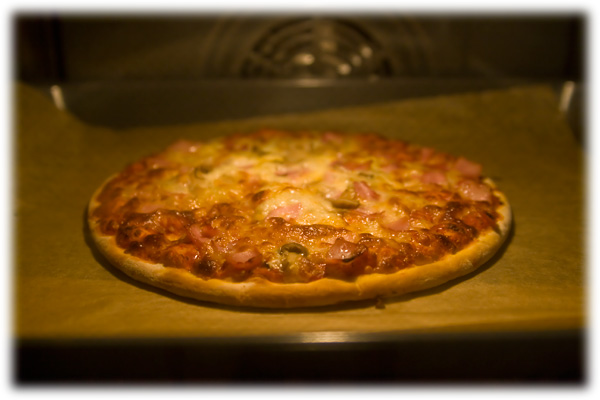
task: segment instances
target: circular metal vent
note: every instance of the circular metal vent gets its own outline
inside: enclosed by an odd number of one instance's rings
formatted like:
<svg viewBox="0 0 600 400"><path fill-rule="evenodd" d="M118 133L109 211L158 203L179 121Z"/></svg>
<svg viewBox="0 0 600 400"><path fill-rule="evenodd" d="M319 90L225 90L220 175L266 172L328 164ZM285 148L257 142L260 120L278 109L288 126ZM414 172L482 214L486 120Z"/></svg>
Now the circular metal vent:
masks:
<svg viewBox="0 0 600 400"><path fill-rule="evenodd" d="M355 78L366 79L405 76L425 76L435 69L432 44L427 30L412 18L313 18L309 17L281 18L266 17L262 18L224 18L219 20L204 38L201 55L204 76L219 78L276 79L332 79Z"/></svg>
<svg viewBox="0 0 600 400"><path fill-rule="evenodd" d="M247 78L332 78L355 77L375 77L388 76L392 73L388 57L375 39L359 26L345 20L313 19L302 19L289 21L273 27L265 32L256 42L241 64L240 76Z"/></svg>

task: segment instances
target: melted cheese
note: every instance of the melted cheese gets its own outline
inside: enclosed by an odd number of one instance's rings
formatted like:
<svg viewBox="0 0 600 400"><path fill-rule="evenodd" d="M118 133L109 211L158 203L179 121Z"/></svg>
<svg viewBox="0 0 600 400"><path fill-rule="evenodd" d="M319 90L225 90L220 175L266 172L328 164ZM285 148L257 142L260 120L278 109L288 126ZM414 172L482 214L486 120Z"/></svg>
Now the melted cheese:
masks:
<svg viewBox="0 0 600 400"><path fill-rule="evenodd" d="M323 224L341 227L344 225L343 220L328 201L319 194L312 191L300 188L290 187L283 187L277 190L273 190L273 194L256 206L255 218L260 219L264 219L271 215L275 215L294 222L304 225L319 224Z"/></svg>
<svg viewBox="0 0 600 400"><path fill-rule="evenodd" d="M423 164L415 161L407 161L390 166L385 164L380 157L361 150L353 140L333 145L324 142L317 137L307 139L303 137L296 141L289 138L271 140L260 143L243 138L236 143L240 150L231 151L218 141L186 147L176 146L166 154L166 158L188 166L188 172L165 180L160 186L168 193L193 197L194 201L187 204L207 207L216 203L246 204L249 197L261 191L267 193L248 213L248 217L258 221L275 215L301 225L321 224L343 227L384 236L391 234L385 227L399 218L405 217L407 210L417 209L429 203L418 193L432 188L420 180L425 168ZM332 203L341 198L359 203L358 211L365 217L350 223L344 218L347 209L335 207ZM377 195L377 200L361 198L356 192L353 182L362 182ZM458 181L456 171L444 172L451 186ZM343 158L355 153L351 159Z"/></svg>
<svg viewBox="0 0 600 400"><path fill-rule="evenodd" d="M462 205L489 217L491 222L478 218L478 224L487 229L494 223L483 204L475 204L467 197L484 197L482 183L456 169L455 158L398 142L367 136L336 136L332 142L326 135L303 133L297 136L288 133L260 132L253 135L241 135L203 143L186 141L177 142L161 153L140 161L107 185L102 194L104 205L95 212L105 232L114 234L118 228L121 245L139 256L189 269L196 268L203 274L215 265L220 265L219 274L239 280L248 278L242 255L261 254L252 273L259 275L277 273L286 281L309 281L344 268L346 275L359 274L361 270L333 261L329 273L321 268L340 251L329 251L342 245L348 251L356 251L357 264L369 261L360 257L368 243L373 254L385 247L382 257L400 245L394 268L400 268L414 257L442 257L451 238L458 247L471 236L469 232L457 233L457 224L452 227L437 226L450 238L442 243L438 233L423 240L437 242L437 247L422 244L417 236L441 221L439 213L448 212L445 220L463 217L451 215L456 206L448 203L450 198L464 200ZM469 173L478 169L463 161L460 165ZM237 260L240 268L228 269L226 261ZM140 247L141 231L150 239ZM385 271L389 266L388 261L377 259ZM282 252L283 246L290 244L292 250Z"/></svg>

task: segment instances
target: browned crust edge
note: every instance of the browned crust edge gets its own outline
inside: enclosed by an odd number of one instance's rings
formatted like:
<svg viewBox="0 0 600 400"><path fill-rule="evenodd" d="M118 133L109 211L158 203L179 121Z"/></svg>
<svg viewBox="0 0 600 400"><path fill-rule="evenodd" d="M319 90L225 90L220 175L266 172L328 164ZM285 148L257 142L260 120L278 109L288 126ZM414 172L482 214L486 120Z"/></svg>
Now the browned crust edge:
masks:
<svg viewBox="0 0 600 400"><path fill-rule="evenodd" d="M360 276L354 281L345 281L327 278L307 283L276 283L260 278L238 283L212 279L202 279L185 270L165 267L160 264L150 263L129 255L116 245L114 237L103 235L91 217L93 211L97 205L96 198L104 186L103 184L93 196L88 208L88 222L93 241L104 256L116 267L134 279L182 296L198 300L236 306L270 308L292 308L322 306L351 301L391 297L435 287L454 279L472 272L489 260L499 249L507 237L512 223L511 207L503 193L494 188L494 194L499 197L502 203L498 211L502 218L498 223L499 231L491 230L476 239L472 244L455 254L449 255L434 263L406 268L391 274L372 274ZM495 187L491 179L485 181Z"/></svg>

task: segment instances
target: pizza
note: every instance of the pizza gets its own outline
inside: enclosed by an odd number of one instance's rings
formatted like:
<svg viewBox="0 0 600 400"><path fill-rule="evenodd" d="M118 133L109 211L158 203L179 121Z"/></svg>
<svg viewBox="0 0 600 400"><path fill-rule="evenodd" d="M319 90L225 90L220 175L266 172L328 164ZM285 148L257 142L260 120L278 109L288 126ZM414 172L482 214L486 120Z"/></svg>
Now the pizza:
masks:
<svg viewBox="0 0 600 400"><path fill-rule="evenodd" d="M205 141L181 139L163 150L132 163L103 183L91 198L87 219L93 241L109 261L132 278L182 296L208 302L247 307L283 308L320 306L367 299L383 299L437 286L475 270L495 254L507 236L512 221L509 202L492 180L483 176L481 164L434 149L374 134L306 131L292 132L266 129L255 132L235 134Z"/></svg>

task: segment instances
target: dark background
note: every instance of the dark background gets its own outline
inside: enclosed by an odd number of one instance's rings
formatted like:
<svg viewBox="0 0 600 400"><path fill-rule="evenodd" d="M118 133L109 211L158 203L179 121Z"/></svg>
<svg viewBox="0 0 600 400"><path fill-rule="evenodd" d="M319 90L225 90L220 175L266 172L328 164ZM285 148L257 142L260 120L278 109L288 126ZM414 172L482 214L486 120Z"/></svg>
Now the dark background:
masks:
<svg viewBox="0 0 600 400"><path fill-rule="evenodd" d="M540 83L552 86L576 137L584 144L586 16L580 14L394 15L193 15L34 14L20 13L14 17L14 78L47 91L54 84L60 91L60 100L70 112L89 124L123 128L213 121L368 104L412 98Z"/></svg>
<svg viewBox="0 0 600 400"><path fill-rule="evenodd" d="M551 85L576 137L584 144L586 16L581 14L515 15L331 15L192 15L34 14L20 13L14 17L15 57L14 78L47 91L53 84L67 110L89 124L121 128L203 122L361 105L419 97L508 87L518 85L540 83Z"/></svg>
<svg viewBox="0 0 600 400"><path fill-rule="evenodd" d="M195 17L177 16L52 15L21 15L15 18L17 65L16 74L19 79L31 82L63 82L155 80L253 79L262 78L293 79L310 77L323 79L358 78L519 78L581 81L583 76L582 54L585 18L579 15L395 16L221 16L199 15ZM301 57L311 53L315 59L309 66L310 60ZM360 52L365 47L370 49L370 56ZM350 67L335 69L345 63Z"/></svg>

